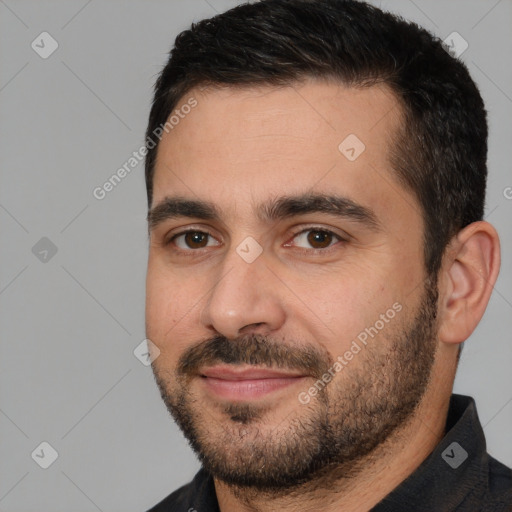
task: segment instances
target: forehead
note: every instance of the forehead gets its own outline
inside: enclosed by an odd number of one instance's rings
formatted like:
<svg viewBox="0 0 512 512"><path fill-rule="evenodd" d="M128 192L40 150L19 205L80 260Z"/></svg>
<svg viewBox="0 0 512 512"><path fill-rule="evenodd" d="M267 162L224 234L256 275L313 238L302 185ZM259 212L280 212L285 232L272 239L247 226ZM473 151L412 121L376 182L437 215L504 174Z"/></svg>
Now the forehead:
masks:
<svg viewBox="0 0 512 512"><path fill-rule="evenodd" d="M193 109L185 108L179 120L160 141L155 168L153 206L170 194L211 201L232 212L246 214L247 209L271 196L303 194L310 192L338 193L356 199L360 202L394 209L397 203L397 193L410 204L413 200L395 178L387 158L393 138L402 117L400 105L393 93L385 86L354 88L324 82L311 81L298 85L283 87L234 88L191 90L177 106L177 111L192 98L198 103Z"/></svg>

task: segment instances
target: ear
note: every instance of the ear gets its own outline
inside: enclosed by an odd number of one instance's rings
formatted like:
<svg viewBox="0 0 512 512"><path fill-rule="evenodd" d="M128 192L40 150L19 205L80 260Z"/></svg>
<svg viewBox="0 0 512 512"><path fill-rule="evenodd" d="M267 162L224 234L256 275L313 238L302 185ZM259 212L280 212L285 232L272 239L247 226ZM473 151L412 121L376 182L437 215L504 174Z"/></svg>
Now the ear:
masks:
<svg viewBox="0 0 512 512"><path fill-rule="evenodd" d="M498 234L492 225L484 221L480 221L471 224L462 229L450 244L445 254L439 282L440 299L439 304L439 340L446 343L461 343L469 337L480 321L488 304L493 288L498 276L500 264L500 244Z"/></svg>

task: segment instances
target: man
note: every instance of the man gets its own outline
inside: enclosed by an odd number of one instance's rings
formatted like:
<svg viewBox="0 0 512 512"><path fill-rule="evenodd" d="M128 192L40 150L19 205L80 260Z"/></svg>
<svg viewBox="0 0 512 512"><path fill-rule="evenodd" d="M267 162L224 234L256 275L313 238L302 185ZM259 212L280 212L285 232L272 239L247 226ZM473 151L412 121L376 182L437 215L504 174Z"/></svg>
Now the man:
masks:
<svg viewBox="0 0 512 512"><path fill-rule="evenodd" d="M512 472L488 455L473 399L451 394L460 348L481 320L499 271L499 239L494 227L482 220L486 178L487 126L483 101L465 66L446 52L439 41L424 30L362 2L335 0L262 0L200 22L178 36L168 62L157 81L147 133L146 179L149 205L150 248L147 279L146 329L154 360L152 366L163 400L204 466L191 483L171 494L151 511L430 511L512 511Z"/></svg>

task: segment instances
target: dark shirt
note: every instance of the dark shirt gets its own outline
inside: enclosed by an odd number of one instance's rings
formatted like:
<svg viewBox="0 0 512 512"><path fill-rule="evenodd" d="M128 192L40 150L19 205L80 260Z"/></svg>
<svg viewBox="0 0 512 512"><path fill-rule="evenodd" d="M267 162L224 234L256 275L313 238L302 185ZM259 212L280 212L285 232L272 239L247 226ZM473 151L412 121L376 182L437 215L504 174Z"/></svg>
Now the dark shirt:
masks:
<svg viewBox="0 0 512 512"><path fill-rule="evenodd" d="M474 400L468 396L452 395L445 429L446 435L425 461L406 479L370 511L377 512L512 512L512 471L508 468L487 454L484 434L478 417ZM148 512L220 512L216 496L213 478L202 468L196 475L192 482L175 491Z"/></svg>

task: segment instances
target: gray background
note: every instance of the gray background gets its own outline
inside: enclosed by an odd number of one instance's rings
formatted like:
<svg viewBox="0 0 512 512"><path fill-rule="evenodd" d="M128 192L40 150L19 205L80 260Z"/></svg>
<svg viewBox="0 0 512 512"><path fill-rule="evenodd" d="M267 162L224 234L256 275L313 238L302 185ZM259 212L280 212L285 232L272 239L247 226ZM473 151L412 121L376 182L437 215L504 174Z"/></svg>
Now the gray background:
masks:
<svg viewBox="0 0 512 512"><path fill-rule="evenodd" d="M91 192L111 176L142 145L153 83L177 34L194 21L236 5L236 0L153 1L28 1L0 0L0 149L2 185L0 191L1 252L0 297L0 512L143 511L192 477L199 466L162 404L150 369L139 362L132 352L144 338L144 285L147 251L145 190L141 163L100 202ZM487 219L497 227L502 239L503 258L502 271L483 321L464 348L455 391L475 396L491 454L512 466L512 372L512 304L511 241L512 185L511 163L512 103L512 34L512 4L510 0L395 1L378 4L418 22L443 38L457 30L470 45L462 56L480 87L490 113L490 144ZM30 455L45 440L60 454L47 470L40 468ZM51 56L43 60L30 45L45 30L60 44ZM58 248L56 254L48 253L44 262L31 249L45 236Z"/></svg>

